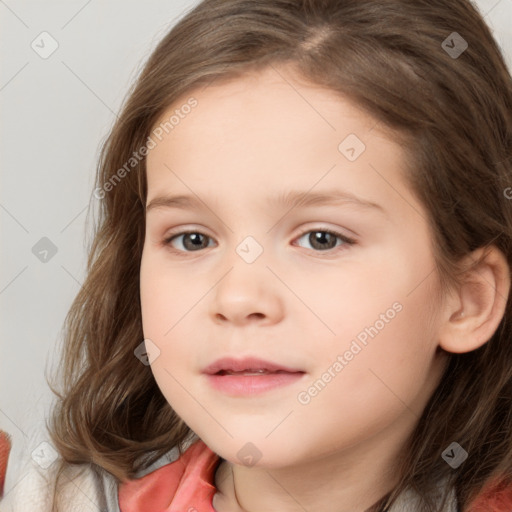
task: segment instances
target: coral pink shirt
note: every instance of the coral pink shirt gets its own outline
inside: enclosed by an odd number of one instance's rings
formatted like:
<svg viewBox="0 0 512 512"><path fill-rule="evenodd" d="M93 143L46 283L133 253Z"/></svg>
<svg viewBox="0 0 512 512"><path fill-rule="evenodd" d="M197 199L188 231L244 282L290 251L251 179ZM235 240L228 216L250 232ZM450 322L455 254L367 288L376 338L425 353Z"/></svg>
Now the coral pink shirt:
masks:
<svg viewBox="0 0 512 512"><path fill-rule="evenodd" d="M215 470L221 458L210 450L203 441L198 440L189 447L177 460L158 469L139 479L131 480L118 486L118 499L121 512L216 512L211 503L217 487L213 484Z"/></svg>

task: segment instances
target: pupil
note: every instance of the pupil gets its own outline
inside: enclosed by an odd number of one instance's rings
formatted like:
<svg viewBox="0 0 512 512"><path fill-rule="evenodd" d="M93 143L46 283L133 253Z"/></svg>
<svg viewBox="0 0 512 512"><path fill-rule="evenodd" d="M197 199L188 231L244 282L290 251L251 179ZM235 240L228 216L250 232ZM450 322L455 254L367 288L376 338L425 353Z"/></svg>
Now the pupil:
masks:
<svg viewBox="0 0 512 512"><path fill-rule="evenodd" d="M201 237L204 235L197 233L187 233L189 234L185 234L183 241L184 246L188 249L192 248L193 249L201 248L207 246L205 245L203 240L203 244L201 241ZM190 244L186 244L189 239L192 243Z"/></svg>
<svg viewBox="0 0 512 512"><path fill-rule="evenodd" d="M318 248L323 249L327 249L335 247L336 240L334 236L327 232L320 231L318 232L313 232L310 236L310 242L313 247L317 246ZM326 244L329 247L325 247ZM334 240L334 246L333 242Z"/></svg>

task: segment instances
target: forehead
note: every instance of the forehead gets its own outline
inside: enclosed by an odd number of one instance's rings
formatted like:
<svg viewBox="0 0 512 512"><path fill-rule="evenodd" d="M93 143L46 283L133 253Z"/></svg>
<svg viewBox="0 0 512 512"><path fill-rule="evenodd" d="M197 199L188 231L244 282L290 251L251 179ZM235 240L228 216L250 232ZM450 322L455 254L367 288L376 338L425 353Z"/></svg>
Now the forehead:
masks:
<svg viewBox="0 0 512 512"><path fill-rule="evenodd" d="M353 130L361 133L370 129L382 137L389 138L390 131L375 121L375 119L341 94L303 79L290 65L270 66L260 70L248 72L234 78L220 78L180 96L161 115L154 126L162 125L192 98L196 98L198 105L191 111L190 120L179 125L193 125L196 134L203 126L205 130L212 128L212 124L204 125L204 121L214 121L215 130L234 128L250 116L255 121L262 118L271 122L266 131L270 132L272 126L286 125L287 133L291 131L290 121L300 121L296 128L304 127L311 131L317 128L336 132L341 120L345 120ZM175 135L182 131L173 128L170 132ZM195 122L199 118L200 122Z"/></svg>
<svg viewBox="0 0 512 512"><path fill-rule="evenodd" d="M405 171L403 151L397 140L372 117L343 96L302 80L286 69L270 67L264 70L192 90L175 101L160 117L155 128L180 113L179 122L166 132L147 156L148 198L168 192L189 192L187 182L198 192L236 190L242 195L244 191L253 195L273 189L285 190L292 185L307 190L317 186L337 186L374 201L388 202L405 201L399 197L409 195L400 175ZM353 146L360 154L356 160L347 159L347 146ZM197 102L195 108L179 110L192 98ZM411 204L402 205L410 210Z"/></svg>

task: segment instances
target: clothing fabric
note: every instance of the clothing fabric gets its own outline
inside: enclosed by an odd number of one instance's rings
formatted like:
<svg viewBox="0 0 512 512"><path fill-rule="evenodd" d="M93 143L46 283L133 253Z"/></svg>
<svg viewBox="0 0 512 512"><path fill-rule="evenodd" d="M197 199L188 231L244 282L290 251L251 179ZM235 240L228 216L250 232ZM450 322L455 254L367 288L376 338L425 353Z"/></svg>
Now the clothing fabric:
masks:
<svg viewBox="0 0 512 512"><path fill-rule="evenodd" d="M8 459L10 451L11 446L11 442L10 437L6 432L0 430L0 498L3 494L3 491Z"/></svg>
<svg viewBox="0 0 512 512"><path fill-rule="evenodd" d="M211 502L216 491L214 483L215 470L221 459L196 437L185 443L185 452L180 456L179 450L175 447L145 470L138 473L134 479L118 486L112 475L96 466L84 465L71 468L68 476L70 483L60 496L67 512L216 512ZM51 512L51 485L54 465L43 471L31 461L15 478L10 478L14 482L10 489L5 489L4 499L0 501L0 511L5 512ZM466 512L512 512L512 487L489 486ZM401 495L389 512L415 512L420 497L410 489ZM440 512L459 512L455 492L451 489L448 502Z"/></svg>
<svg viewBox="0 0 512 512"><path fill-rule="evenodd" d="M133 480L119 486L118 499L121 512L141 512L145 510L150 510L172 512L215 512L211 501L217 489L213 483L216 468L221 459L205 445L202 441L198 440L176 461L166 465L154 471L140 479Z"/></svg>
<svg viewBox="0 0 512 512"><path fill-rule="evenodd" d="M215 512L212 502L216 489L213 484L216 466L222 460L202 442L198 440L175 462L156 470L140 479L133 480L121 485L118 493L120 512L144 512L148 510L163 512ZM415 510L419 499L418 495L410 490L401 495L395 504L390 508L389 512L411 512ZM453 489L449 495L449 499L445 507L438 512L458 512L457 502Z"/></svg>

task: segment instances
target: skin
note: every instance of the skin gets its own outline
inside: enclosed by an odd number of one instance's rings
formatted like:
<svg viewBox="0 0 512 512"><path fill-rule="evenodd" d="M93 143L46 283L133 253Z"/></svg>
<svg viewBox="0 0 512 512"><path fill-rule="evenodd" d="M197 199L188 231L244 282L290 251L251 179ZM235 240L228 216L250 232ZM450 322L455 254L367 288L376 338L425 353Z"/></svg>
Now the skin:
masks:
<svg viewBox="0 0 512 512"><path fill-rule="evenodd" d="M147 212L145 241L140 274L143 332L161 351L151 365L156 382L175 411L210 448L224 459L214 478L218 491L213 502L217 511L260 512L268 510L342 512L364 511L397 485L396 462L442 374L450 353L474 350L490 338L502 318L510 284L507 264L500 252L493 249L477 271L467 277L471 285L452 292L443 304L435 299L439 288L426 212L405 184L402 147L370 117L345 98L300 80L289 68L272 68L194 91L173 104L160 118L164 121L192 95L198 105L147 154L148 204L157 196L189 194L201 200L203 208L154 207ZM306 371L301 381L251 397L230 397L210 387L201 369L217 359L228 355L239 357L252 355ZM308 192L341 189L383 206L385 214L348 203L334 206L266 206L266 198L292 189ZM349 348L356 337L396 303L402 308L345 366L306 404L300 403L297 395L310 387ZM328 228L357 241L352 246L337 238L334 249L319 249L307 235ZM367 147L352 163L337 148L348 134L355 134ZM264 251L253 263L247 263L235 250L247 236L252 236ZM254 465L246 466L236 454L250 441L261 455ZM190 229L205 235L199 250L181 232ZM166 247L163 240L172 234L177 237Z"/></svg>

